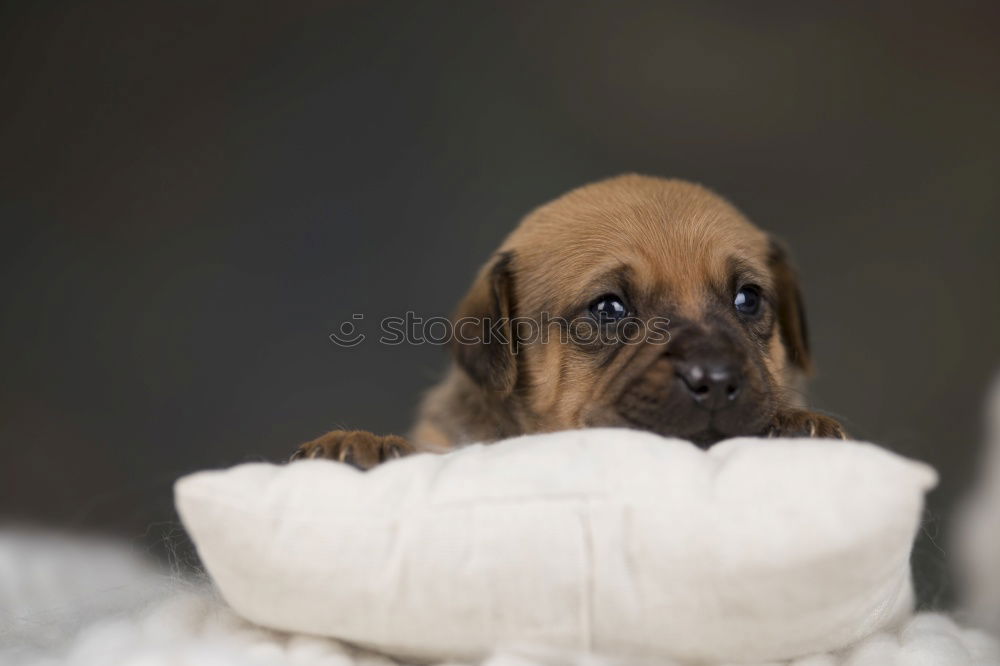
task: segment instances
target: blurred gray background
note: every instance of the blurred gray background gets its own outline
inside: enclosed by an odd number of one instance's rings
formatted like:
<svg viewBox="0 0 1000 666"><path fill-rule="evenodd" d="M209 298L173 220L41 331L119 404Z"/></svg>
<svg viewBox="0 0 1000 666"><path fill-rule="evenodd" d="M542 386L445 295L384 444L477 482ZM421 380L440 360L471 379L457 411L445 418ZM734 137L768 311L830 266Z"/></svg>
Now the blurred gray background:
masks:
<svg viewBox="0 0 1000 666"><path fill-rule="evenodd" d="M153 545L175 529L170 483L183 472L244 461L284 459L296 444L338 425L387 432L406 430L419 395L443 372L448 353L434 346L338 348L326 336L354 312L371 321L412 310L424 316L448 314L480 264L523 213L573 186L627 170L684 177L712 186L791 245L803 278L818 369L813 404L842 418L854 434L934 464L942 474L917 551L922 596L931 605L944 598L947 512L974 475L982 396L1000 359L1000 196L997 185L1000 144L1000 11L996 3L816 3L298 2L259 4L203 2L5 3L0 10L0 312L0 518L116 532Z"/></svg>

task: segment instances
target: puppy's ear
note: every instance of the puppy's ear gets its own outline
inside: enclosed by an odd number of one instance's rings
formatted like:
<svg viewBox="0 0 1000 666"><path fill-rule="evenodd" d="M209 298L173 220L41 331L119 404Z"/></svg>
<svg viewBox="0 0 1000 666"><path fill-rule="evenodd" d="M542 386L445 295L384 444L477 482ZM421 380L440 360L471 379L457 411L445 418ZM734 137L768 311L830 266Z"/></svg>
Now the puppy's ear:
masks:
<svg viewBox="0 0 1000 666"><path fill-rule="evenodd" d="M453 352L458 365L477 383L487 389L506 396L513 390L517 377L516 343L512 335L511 319L514 315L515 307L513 283L513 270L514 252L507 251L497 254L482 270L453 318L454 332Z"/></svg>
<svg viewBox="0 0 1000 666"><path fill-rule="evenodd" d="M780 334L788 355L788 359L791 365L807 373L811 372L812 367L806 318L798 277L788 258L788 254L783 244L772 238L770 242L769 257L769 266L773 277L777 299L777 317Z"/></svg>

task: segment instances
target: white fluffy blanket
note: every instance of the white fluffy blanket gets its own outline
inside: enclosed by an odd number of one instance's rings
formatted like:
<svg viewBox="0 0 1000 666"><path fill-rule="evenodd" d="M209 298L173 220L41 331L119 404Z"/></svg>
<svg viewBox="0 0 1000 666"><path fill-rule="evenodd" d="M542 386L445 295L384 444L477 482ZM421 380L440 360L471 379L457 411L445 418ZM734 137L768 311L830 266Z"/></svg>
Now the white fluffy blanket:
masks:
<svg viewBox="0 0 1000 666"><path fill-rule="evenodd" d="M282 634L258 628L236 617L215 595L208 585L172 576L130 552L125 545L83 539L0 529L0 666L388 666L397 662L326 639ZM840 654L814 655L791 662L795 666L1000 666L1000 643L989 634L960 625L941 613L917 614L894 631L876 634ZM1000 632L1000 405L1000 381L992 398L992 436L983 478L965 513L958 551L963 554L961 572L966 610L976 623ZM586 655L537 653L527 647L523 652L495 654L483 662L488 666L600 666L617 663Z"/></svg>
<svg viewBox="0 0 1000 666"><path fill-rule="evenodd" d="M283 634L261 629L235 616L206 585L183 580L154 568L119 545L53 536L6 531L0 534L0 664L7 666L251 666L387 666L397 662L326 639ZM986 633L961 627L943 614L918 614L895 632L877 634L842 654L813 655L793 662L794 666L983 666L1000 664L1000 644ZM616 662L585 655L540 653L527 647L523 651L495 654L483 662L489 666L580 665L599 666Z"/></svg>

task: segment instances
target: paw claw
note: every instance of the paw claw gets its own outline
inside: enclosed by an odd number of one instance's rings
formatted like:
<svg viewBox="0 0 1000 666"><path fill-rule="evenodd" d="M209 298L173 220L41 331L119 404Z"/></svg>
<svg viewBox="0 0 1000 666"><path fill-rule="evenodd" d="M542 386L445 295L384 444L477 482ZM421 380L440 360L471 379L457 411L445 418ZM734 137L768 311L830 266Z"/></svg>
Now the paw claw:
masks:
<svg viewBox="0 0 1000 666"><path fill-rule="evenodd" d="M302 444L290 457L289 462L304 458L311 459L328 459L352 466L360 470L368 469L388 460L398 458L414 451L413 447L405 440L396 436L379 436L365 431L333 431L315 440Z"/></svg>
<svg viewBox="0 0 1000 666"><path fill-rule="evenodd" d="M845 440L849 438L841 425L833 419L824 415L804 410L792 410L777 414L767 433L768 437L782 436L789 437L795 437L828 438Z"/></svg>

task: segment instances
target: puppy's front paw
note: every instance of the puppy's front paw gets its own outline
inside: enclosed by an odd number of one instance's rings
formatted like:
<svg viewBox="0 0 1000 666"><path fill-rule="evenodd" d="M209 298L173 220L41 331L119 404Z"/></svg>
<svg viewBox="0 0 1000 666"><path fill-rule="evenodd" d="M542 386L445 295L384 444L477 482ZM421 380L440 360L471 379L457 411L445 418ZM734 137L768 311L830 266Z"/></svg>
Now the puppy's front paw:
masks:
<svg viewBox="0 0 1000 666"><path fill-rule="evenodd" d="M780 411L775 417L766 434L769 437L802 437L847 439L847 434L843 427L835 420L827 416L805 410L796 410Z"/></svg>
<svg viewBox="0 0 1000 666"><path fill-rule="evenodd" d="M395 435L378 435L365 431L336 430L328 433L314 440L300 445L290 458L290 462L300 459L313 458L332 459L348 464L362 470L366 470L386 461L413 453L415 449L407 440Z"/></svg>

